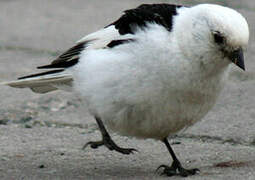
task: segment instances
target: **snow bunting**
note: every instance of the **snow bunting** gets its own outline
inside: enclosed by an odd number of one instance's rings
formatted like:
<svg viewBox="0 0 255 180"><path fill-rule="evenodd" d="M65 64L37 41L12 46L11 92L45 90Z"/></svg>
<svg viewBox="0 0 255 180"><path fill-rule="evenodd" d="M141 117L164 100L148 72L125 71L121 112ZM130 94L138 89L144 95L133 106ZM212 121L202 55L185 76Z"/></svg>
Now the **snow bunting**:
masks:
<svg viewBox="0 0 255 180"><path fill-rule="evenodd" d="M61 55L50 64L38 67L40 69L50 69L48 71L19 78L20 79L6 84L13 87L22 88L27 87L38 93L45 93L59 89L77 92L86 103L91 114L96 120L102 135L102 141L89 142L85 145L94 148L104 145L109 149L125 154L131 154L135 149L122 148L115 144L104 126L122 135L140 138L151 138L162 141L168 149L173 159L172 166L161 165L164 174L170 176L175 175L186 176L195 174L199 169L184 169L168 142L167 137L201 120L213 106L226 81L226 77L230 64L233 63L244 70L244 64L243 49L247 46L249 37L249 29L245 18L235 10L223 6L208 4L203 4L190 7L185 7L180 5L160 4L144 4L134 9L126 10L120 18L106 27L79 40L76 45Z"/></svg>

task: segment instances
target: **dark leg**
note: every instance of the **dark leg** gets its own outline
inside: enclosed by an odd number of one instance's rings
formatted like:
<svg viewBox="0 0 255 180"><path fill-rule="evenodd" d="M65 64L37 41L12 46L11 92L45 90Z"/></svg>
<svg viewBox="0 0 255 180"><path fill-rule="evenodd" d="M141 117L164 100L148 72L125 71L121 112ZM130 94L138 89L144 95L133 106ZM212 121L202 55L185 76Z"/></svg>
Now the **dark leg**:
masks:
<svg viewBox="0 0 255 180"><path fill-rule="evenodd" d="M114 150L123 154L130 154L137 150L136 149L122 148L117 145L111 138L109 134L104 126L104 125L100 118L96 117L95 118L96 120L102 135L102 139L101 141L97 141L93 142L93 141L86 143L83 147L84 150L89 144L91 148L95 149L99 147L100 146L105 145L110 151Z"/></svg>
<svg viewBox="0 0 255 180"><path fill-rule="evenodd" d="M168 138L164 138L163 141L172 157L173 161L172 165L170 167L165 165L162 165L158 167L158 169L163 168L164 168L162 175L172 176L177 175L179 175L183 177L186 177L190 175L195 175L198 171L199 173L199 169L184 169L181 164L179 160L178 160L176 156L167 139Z"/></svg>

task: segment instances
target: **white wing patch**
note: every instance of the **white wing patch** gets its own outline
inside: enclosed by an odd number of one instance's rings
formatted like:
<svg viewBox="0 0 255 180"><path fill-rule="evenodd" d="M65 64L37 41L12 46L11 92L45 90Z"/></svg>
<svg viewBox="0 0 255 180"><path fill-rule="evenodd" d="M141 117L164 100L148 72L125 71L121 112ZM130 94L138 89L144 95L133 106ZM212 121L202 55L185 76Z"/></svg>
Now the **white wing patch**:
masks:
<svg viewBox="0 0 255 180"><path fill-rule="evenodd" d="M86 41L91 41L91 42L87 48L86 49L86 50L93 49L98 49L105 48L107 44L108 44L113 40L120 38L121 35L120 35L118 31L114 26L115 25L112 25L108 27L95 32L88 35L78 41L77 43L80 43Z"/></svg>

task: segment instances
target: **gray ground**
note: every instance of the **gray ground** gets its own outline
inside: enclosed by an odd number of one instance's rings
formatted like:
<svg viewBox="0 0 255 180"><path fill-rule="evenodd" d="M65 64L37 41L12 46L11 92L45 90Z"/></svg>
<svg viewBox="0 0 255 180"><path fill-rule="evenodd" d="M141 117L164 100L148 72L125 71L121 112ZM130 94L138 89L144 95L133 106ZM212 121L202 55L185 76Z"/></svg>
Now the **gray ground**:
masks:
<svg viewBox="0 0 255 180"><path fill-rule="evenodd" d="M94 150L89 148L83 151L82 147L85 142L99 139L100 135L93 119L82 106L78 98L69 93L57 92L44 95L33 94L30 90L20 90L0 86L0 179L140 179L167 179L155 173L155 169L161 164L170 164L170 158L166 149L162 143L151 140L139 140L113 135L113 139L123 147L132 147L137 148L139 152L129 156L124 156L114 152L110 152L104 147ZM195 167L200 168L201 174L186 179L255 179L255 135L254 131L255 125L254 121L255 117L255 63L254 59L255 51L254 29L255 25L255 2L248 0L236 1L230 0L226 3L220 2L241 12L247 19L250 25L251 37L250 45L246 54L246 63L247 71L243 72L234 66L230 76L230 80L214 108L203 120L184 133L178 135L172 142L182 142L172 146L186 167ZM36 66L46 64L64 50L72 46L74 42L86 34L94 31L108 24L118 17L124 9L137 6L141 1L130 0L126 1L110 0L106 1L94 0L78 0L74 1L66 0L59 1L45 0L0 0L0 81L13 80L17 77L31 73ZM180 177L172 177L168 179L180 179ZM191 1L195 4L200 1ZM142 1L149 3L154 1Z"/></svg>

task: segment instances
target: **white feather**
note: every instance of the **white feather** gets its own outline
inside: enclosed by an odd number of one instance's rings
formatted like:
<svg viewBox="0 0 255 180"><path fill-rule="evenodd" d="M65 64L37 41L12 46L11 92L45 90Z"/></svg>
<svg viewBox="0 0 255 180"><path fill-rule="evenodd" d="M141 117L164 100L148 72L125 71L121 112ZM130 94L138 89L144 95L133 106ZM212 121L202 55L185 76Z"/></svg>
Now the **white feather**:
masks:
<svg viewBox="0 0 255 180"><path fill-rule="evenodd" d="M14 81L1 83L1 84L10 86L16 88L30 88L33 92L40 93L45 93L59 89L66 91L71 91L72 82L73 80L71 75L67 74L56 74L58 75L43 76L32 78L26 78L28 79Z"/></svg>
<svg viewBox="0 0 255 180"><path fill-rule="evenodd" d="M91 41L91 42L87 48L86 49L86 50L91 49L98 49L103 48L109 43L113 40L119 37L120 37L120 35L113 25L112 25L108 27L95 32L88 35L81 39L76 43L78 43L86 41Z"/></svg>

